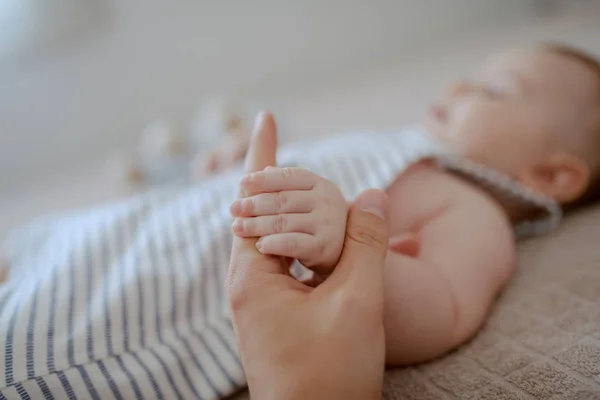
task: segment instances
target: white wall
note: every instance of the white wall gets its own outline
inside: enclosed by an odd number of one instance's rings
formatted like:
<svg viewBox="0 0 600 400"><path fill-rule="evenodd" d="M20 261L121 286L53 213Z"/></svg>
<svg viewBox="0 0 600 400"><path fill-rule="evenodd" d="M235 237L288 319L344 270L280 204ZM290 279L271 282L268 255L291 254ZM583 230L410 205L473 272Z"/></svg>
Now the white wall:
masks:
<svg viewBox="0 0 600 400"><path fill-rule="evenodd" d="M261 100L270 105L291 101L323 82L349 77L399 56L408 47L424 43L438 33L456 29L475 20L503 18L529 8L530 1L476 0L303 0L208 1L204 0L96 0L96 23L87 34L82 30L75 33L75 41L42 59L12 60L0 64L0 197L20 184L41 179L48 173L73 168L91 159L98 159L120 145L130 143L147 122L157 117L166 116L185 122L203 96L222 93Z"/></svg>
<svg viewBox="0 0 600 400"><path fill-rule="evenodd" d="M332 84L325 85L317 92L313 91L282 102L280 116L285 117L285 122L294 137L310 137L356 129L394 130L412 123L426 112L431 103L443 96L447 85L454 80L470 76L485 58L499 51L520 46L534 45L543 41L556 41L582 49L600 59L600 2L593 4L579 8L571 6L572 10L553 17L528 17L485 24L466 31L454 33L435 43L406 53L411 57L401 58L363 74L359 77L348 77Z"/></svg>

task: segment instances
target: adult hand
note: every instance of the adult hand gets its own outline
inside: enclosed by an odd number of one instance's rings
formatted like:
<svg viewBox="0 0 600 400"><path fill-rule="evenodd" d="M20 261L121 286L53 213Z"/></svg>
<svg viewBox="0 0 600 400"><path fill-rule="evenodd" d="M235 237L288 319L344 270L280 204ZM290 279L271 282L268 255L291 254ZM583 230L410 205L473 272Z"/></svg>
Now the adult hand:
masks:
<svg viewBox="0 0 600 400"><path fill-rule="evenodd" d="M289 274L289 259L260 254L255 247L256 239L235 237L233 245L227 285L237 340L251 395L258 399L380 399L384 369L385 343L383 323L383 268L388 242L388 229L386 220L389 213L389 204L386 195L379 191L371 190L362 193L350 207L343 253L332 274L319 287L313 288L298 281ZM277 145L276 128L272 116L263 112L257 120L246 160L246 172L255 172L276 164L275 154Z"/></svg>

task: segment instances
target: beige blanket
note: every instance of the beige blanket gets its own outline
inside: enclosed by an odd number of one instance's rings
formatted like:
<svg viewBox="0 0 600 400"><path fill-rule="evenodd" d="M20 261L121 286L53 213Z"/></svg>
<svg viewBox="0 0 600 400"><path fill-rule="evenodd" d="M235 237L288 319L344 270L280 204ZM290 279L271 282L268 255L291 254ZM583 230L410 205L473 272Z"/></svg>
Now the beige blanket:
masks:
<svg viewBox="0 0 600 400"><path fill-rule="evenodd" d="M390 400L403 399L425 400L430 399L600 399L600 206L568 217L558 232L550 236L520 243L518 272L498 301L488 321L476 338L458 350L435 362L404 369L392 370L387 373L383 397ZM244 393L235 399L246 398Z"/></svg>

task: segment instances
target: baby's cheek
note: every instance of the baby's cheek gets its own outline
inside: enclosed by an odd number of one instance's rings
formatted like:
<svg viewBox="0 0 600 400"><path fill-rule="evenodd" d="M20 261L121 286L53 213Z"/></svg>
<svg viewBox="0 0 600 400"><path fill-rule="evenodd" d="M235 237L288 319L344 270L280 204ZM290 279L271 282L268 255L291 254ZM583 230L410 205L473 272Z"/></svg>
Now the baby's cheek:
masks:
<svg viewBox="0 0 600 400"><path fill-rule="evenodd" d="M498 116L493 113L486 107L477 107L473 106L463 113L459 113L449 128L448 139L456 148L463 155L475 161L483 162L487 164L489 161L490 152L498 152L505 144L503 129L504 121L499 120Z"/></svg>

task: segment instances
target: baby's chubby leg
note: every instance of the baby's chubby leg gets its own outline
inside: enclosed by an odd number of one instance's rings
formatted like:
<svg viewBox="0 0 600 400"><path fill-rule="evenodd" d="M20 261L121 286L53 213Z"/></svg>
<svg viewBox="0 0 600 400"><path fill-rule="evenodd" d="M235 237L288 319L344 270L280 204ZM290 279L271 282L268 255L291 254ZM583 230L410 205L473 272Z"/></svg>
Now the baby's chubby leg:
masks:
<svg viewBox="0 0 600 400"><path fill-rule="evenodd" d="M327 274L336 265L342 250L346 226L347 210L346 202L338 188L331 182L307 170L299 168L278 168L270 167L262 171L251 174L243 178L239 185L251 196L235 201L231 207L231 212L235 219L233 226L234 234L241 237L260 237L257 246L262 253L297 259L305 266L318 273Z"/></svg>

